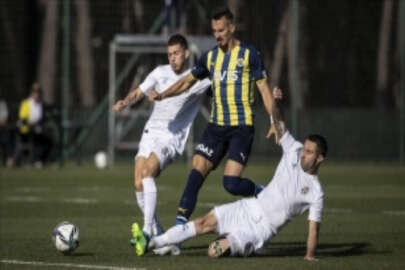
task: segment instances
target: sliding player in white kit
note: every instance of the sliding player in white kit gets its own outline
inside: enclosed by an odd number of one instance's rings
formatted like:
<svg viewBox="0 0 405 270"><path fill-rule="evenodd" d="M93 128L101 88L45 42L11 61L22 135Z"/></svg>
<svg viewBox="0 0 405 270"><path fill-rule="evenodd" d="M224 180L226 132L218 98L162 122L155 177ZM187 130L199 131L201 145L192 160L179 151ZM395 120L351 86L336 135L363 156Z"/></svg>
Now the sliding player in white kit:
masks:
<svg viewBox="0 0 405 270"><path fill-rule="evenodd" d="M279 142L283 150L283 154L272 180L256 198L243 199L235 202L216 207L202 218L198 218L183 225L177 225L171 228L165 233L150 240L147 249L157 248L182 242L194 236L216 232L222 237L209 245L208 252L209 257L232 256L247 256L260 252L266 242L270 241L280 230L285 225L294 217L308 210L309 230L307 242L306 260L315 261L315 251L317 244L323 206L323 192L317 174L320 166L327 154L327 142L321 135L309 135L305 141L304 145L294 139L290 133L284 128L284 124L279 113L277 115L273 115L276 127L282 136Z"/></svg>
<svg viewBox="0 0 405 270"><path fill-rule="evenodd" d="M144 221L143 232L150 237L154 235L160 234L162 230L159 224L156 213L157 191L155 179L165 167L168 164L177 156L183 153L191 125L200 108L202 98L206 89L211 85L208 79L202 81L183 94L164 100L155 102L153 110L144 128L138 152L135 158L134 185L137 202L144 216ZM159 93L165 90L181 77L187 75L190 71L187 66L187 62L189 55L187 40L181 35L177 34L170 37L168 43L168 56L169 64L159 66L153 70L137 88L130 91L124 99L117 101L113 108L117 113L129 105L137 102L142 99L145 95L149 95L154 91ZM180 251L173 246L171 252L175 253ZM166 253L167 249L161 252Z"/></svg>

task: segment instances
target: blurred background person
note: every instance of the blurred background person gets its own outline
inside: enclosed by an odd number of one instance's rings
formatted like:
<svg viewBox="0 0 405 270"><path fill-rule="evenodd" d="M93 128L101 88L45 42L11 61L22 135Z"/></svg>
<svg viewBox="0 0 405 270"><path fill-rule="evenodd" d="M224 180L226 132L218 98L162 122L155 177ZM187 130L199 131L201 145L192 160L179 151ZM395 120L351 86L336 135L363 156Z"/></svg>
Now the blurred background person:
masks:
<svg viewBox="0 0 405 270"><path fill-rule="evenodd" d="M0 100L0 148L2 160L2 165L6 166L7 167L12 167L13 165L12 148L13 144L10 127L7 125L8 121L8 116L9 116L7 104L5 100Z"/></svg>
<svg viewBox="0 0 405 270"><path fill-rule="evenodd" d="M18 128L20 143L31 143L33 147L33 157L34 165L38 168L40 168L48 162L49 155L52 149L53 141L49 136L44 133L44 112L43 105L41 101L41 91L39 83L34 83L31 89L31 93L29 97L21 102L18 115ZM21 153L17 153L16 159L18 159Z"/></svg>

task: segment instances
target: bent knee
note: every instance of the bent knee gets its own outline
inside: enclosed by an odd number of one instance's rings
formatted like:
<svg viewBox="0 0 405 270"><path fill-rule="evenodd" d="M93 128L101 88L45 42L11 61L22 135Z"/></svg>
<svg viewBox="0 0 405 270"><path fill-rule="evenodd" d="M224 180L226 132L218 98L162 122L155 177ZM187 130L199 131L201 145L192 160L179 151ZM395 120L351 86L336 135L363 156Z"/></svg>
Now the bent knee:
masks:
<svg viewBox="0 0 405 270"><path fill-rule="evenodd" d="M136 176L134 183L134 186L137 192L138 191L143 191L142 177L141 179L141 177L137 178Z"/></svg>
<svg viewBox="0 0 405 270"><path fill-rule="evenodd" d="M141 172L141 175L142 179L147 177L151 177L152 176L152 172L149 168L148 166L144 166L144 167Z"/></svg>
<svg viewBox="0 0 405 270"><path fill-rule="evenodd" d="M143 187L142 182L135 182L135 186L134 184L136 191L142 192L140 191L143 191Z"/></svg>
<svg viewBox="0 0 405 270"><path fill-rule="evenodd" d="M198 234L202 234L204 230L204 219L202 216L201 218L197 218L193 221L195 226L196 233Z"/></svg>
<svg viewBox="0 0 405 270"><path fill-rule="evenodd" d="M239 177L231 176L226 176L226 174L223 178L223 186L225 189L227 191L233 195L239 195L238 185L239 183L240 178Z"/></svg>
<svg viewBox="0 0 405 270"><path fill-rule="evenodd" d="M212 168L212 163L207 159L202 156L198 155L194 155L192 162L192 167L197 170L204 176L205 176L209 173Z"/></svg>

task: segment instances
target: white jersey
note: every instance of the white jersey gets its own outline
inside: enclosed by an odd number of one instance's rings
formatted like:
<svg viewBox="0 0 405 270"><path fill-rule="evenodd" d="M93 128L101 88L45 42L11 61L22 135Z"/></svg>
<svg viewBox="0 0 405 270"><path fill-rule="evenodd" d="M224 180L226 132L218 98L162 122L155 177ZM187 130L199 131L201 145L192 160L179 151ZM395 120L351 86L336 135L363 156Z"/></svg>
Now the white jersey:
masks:
<svg viewBox="0 0 405 270"><path fill-rule="evenodd" d="M177 96L172 97L159 101L155 101L153 110L144 128L158 129L164 133L168 132L178 138L178 142L176 146L176 151L181 154L184 150L185 143L192 123L200 108L202 98L205 91L211 84L209 80L205 79L197 82L187 91ZM176 74L172 69L170 65L162 65L157 67L150 73L139 87L144 94L148 95L152 89L159 93L161 93L165 91L179 79L188 74L191 70L187 70L180 74Z"/></svg>
<svg viewBox="0 0 405 270"><path fill-rule="evenodd" d="M258 196L257 200L269 221L272 233L275 234L294 217L304 212L309 209L308 219L317 222L321 222L321 218L323 206L323 192L317 175L311 175L303 171L300 161L301 157L302 144L294 139L288 131L281 137L281 143L283 154L274 176L272 180Z"/></svg>

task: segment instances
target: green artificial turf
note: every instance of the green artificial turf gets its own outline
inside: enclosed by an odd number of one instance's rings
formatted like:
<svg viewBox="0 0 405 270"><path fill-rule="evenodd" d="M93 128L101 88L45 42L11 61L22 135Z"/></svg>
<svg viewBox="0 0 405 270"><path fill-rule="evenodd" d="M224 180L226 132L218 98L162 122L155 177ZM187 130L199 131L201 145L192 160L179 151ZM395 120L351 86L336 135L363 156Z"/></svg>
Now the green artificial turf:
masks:
<svg viewBox="0 0 405 270"><path fill-rule="evenodd" d="M50 169L36 170L31 168L15 169L0 169L0 269L87 269L105 269L110 266L114 269L121 267L139 269L337 269L405 269L405 169L395 165L347 164L325 164L321 171L320 177L325 193L325 206L318 250L319 262L307 262L303 260L308 225L306 213L294 220L282 230L267 247L262 257L211 259L206 256L207 245L217 236L211 235L190 240L183 245L182 255L175 257L160 257L149 254L138 258L129 244L130 226L134 221L142 223L142 217L136 203L132 186L132 168L130 164L121 164L113 169L98 170L90 166L78 167L71 165L61 169ZM158 211L161 222L166 228L174 224L177 204L181 195L189 169L184 164L176 163L168 167L157 181L158 189ZM223 167L220 167L207 179L201 191L194 217L204 214L214 205L233 201L238 199L226 193L221 184ZM56 252L51 239L51 234L55 225L65 220L75 223L80 228L80 247L69 257ZM275 161L268 164L251 161L244 175L265 184L275 171Z"/></svg>

